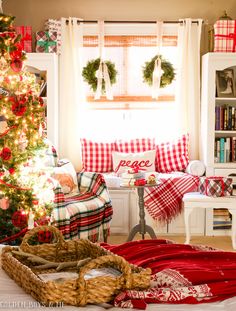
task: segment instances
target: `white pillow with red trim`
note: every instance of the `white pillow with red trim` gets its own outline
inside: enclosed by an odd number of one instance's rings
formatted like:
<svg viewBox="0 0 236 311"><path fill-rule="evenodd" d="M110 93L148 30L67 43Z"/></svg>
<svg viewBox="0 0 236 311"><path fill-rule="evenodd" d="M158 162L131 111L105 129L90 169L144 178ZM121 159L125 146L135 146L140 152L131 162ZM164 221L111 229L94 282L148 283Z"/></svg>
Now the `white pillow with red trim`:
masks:
<svg viewBox="0 0 236 311"><path fill-rule="evenodd" d="M82 139L81 140L82 158L83 166L83 171L93 172L104 173L108 172L112 172L112 153L115 149L115 146L114 142L98 142L92 141L84 138Z"/></svg>
<svg viewBox="0 0 236 311"><path fill-rule="evenodd" d="M167 142L158 144L156 147L156 170L157 172L166 173L174 171L181 171L185 170L189 162L189 136L188 134L184 134L183 136L176 140L172 142Z"/></svg>
<svg viewBox="0 0 236 311"><path fill-rule="evenodd" d="M112 153L113 167L114 172L119 176L123 173L127 171L128 169L139 168L140 171L147 172L151 172L155 171L155 164L156 150L151 150L147 151L138 153L134 153L114 152Z"/></svg>
<svg viewBox="0 0 236 311"><path fill-rule="evenodd" d="M131 153L146 152L144 151L154 150L155 148L155 139L153 138L135 138L137 139L124 140L120 139L115 141L115 151L120 152Z"/></svg>

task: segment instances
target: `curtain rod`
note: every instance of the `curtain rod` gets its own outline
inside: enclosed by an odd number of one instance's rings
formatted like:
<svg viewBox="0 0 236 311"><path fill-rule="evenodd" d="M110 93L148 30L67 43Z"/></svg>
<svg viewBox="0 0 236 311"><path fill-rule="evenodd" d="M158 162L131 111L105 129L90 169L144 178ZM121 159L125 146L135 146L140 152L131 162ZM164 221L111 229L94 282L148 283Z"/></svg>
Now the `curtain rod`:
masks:
<svg viewBox="0 0 236 311"><path fill-rule="evenodd" d="M154 24L157 22L155 21L123 21L117 20L111 21L107 20L109 21L105 21L103 22L108 24L115 23L122 23L133 24L137 23L144 24ZM178 21L172 20L174 21L163 21L164 24L179 24L183 23L183 20ZM96 23L99 21L93 20L78 20L77 23ZM193 20L192 23L198 23L198 21L197 20ZM66 22L69 23L69 21L67 18Z"/></svg>

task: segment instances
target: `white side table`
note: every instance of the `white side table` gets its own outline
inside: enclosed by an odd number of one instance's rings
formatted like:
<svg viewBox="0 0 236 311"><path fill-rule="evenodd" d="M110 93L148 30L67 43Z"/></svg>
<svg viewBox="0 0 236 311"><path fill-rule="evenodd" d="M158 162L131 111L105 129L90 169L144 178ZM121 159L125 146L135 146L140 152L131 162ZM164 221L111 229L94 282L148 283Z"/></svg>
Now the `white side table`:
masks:
<svg viewBox="0 0 236 311"><path fill-rule="evenodd" d="M223 208L228 209L229 212L232 216L232 228L231 233L232 245L235 250L236 248L236 196L226 197L211 197L204 195L203 195L198 192L192 192L190 193L186 193L183 197L182 202L183 200L184 214L185 225L186 239L185 244L189 244L191 236L190 229L190 221L189 223L190 215L194 208Z"/></svg>

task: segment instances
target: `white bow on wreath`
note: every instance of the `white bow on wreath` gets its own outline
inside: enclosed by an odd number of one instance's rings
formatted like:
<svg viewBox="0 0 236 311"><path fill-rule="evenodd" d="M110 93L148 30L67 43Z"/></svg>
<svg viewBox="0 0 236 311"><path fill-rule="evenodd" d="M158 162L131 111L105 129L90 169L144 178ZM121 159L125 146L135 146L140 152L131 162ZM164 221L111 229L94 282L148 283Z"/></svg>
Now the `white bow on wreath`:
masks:
<svg viewBox="0 0 236 311"><path fill-rule="evenodd" d="M162 71L161 66L161 58L159 57L155 60L154 67L154 68L152 76L152 98L157 99L158 99L160 86L161 82ZM163 22L159 21L156 22L157 38L157 55L160 55L160 49L162 45L162 36Z"/></svg>
<svg viewBox="0 0 236 311"><path fill-rule="evenodd" d="M112 101L113 97L113 96L111 84L108 68L104 60L104 21L98 21L99 33L99 38L98 42L99 46L99 50L100 64L98 69L96 73L97 81L97 87L95 95L95 99L100 99L100 98L102 94L102 83L104 79L106 98Z"/></svg>

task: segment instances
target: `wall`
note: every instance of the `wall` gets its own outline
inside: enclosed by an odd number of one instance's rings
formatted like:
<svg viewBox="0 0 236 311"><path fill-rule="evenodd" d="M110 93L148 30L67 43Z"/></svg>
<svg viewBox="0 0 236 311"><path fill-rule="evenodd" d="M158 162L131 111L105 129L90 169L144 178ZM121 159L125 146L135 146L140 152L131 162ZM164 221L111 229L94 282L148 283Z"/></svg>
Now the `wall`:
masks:
<svg viewBox="0 0 236 311"><path fill-rule="evenodd" d="M204 19L203 44L203 50L207 49L207 23L212 24L222 15L224 10L234 19L236 19L236 0L230 0L225 1L221 0L135 0L3 0L3 9L4 13L16 16L15 25L32 25L34 32L43 29L43 25L46 19L51 18L69 17L70 16L96 20L98 19L109 20L154 20L158 19L165 20L176 20L187 17Z"/></svg>

